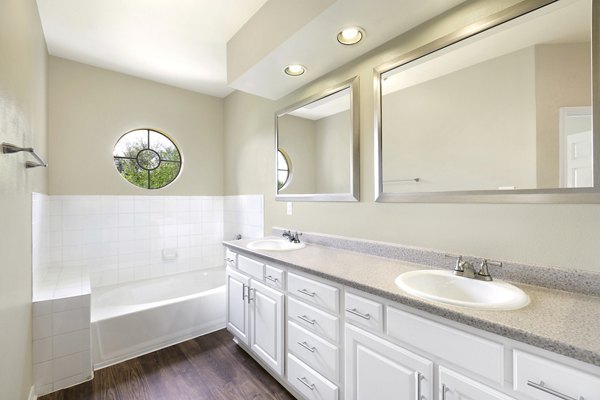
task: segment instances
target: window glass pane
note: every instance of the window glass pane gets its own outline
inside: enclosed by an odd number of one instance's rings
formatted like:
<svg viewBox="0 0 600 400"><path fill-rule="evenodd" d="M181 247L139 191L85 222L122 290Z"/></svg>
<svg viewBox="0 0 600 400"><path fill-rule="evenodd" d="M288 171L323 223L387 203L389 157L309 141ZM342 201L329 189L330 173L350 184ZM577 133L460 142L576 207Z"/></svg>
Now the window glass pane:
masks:
<svg viewBox="0 0 600 400"><path fill-rule="evenodd" d="M173 141L167 136L157 131L146 129L142 129L129 132L122 136L115 146L113 154L115 166L124 179L137 186L147 189L156 189L164 187L173 181L180 173L182 164L179 150Z"/></svg>
<svg viewBox="0 0 600 400"><path fill-rule="evenodd" d="M144 188L148 188L148 175L147 171L141 168L138 164L136 160L122 159L115 159L114 162L117 169L122 176L128 181L136 186Z"/></svg>
<svg viewBox="0 0 600 400"><path fill-rule="evenodd" d="M161 159L166 160L173 160L180 161L179 153L177 149L171 140L164 135L159 133L155 131L150 131L150 148L156 151L160 155Z"/></svg>
<svg viewBox="0 0 600 400"><path fill-rule="evenodd" d="M177 176L179 172L181 164L177 162L162 162L159 167L154 170L150 172L150 189L157 189L165 186L172 182Z"/></svg>
<svg viewBox="0 0 600 400"><path fill-rule="evenodd" d="M277 174L278 178L278 182L282 182L285 183L287 180L288 176L288 172L286 171L278 171Z"/></svg>
<svg viewBox="0 0 600 400"><path fill-rule="evenodd" d="M287 160L286 162L285 158L281 152L282 151L278 151L277 156L277 168L281 170L282 169L288 169Z"/></svg>
<svg viewBox="0 0 600 400"><path fill-rule="evenodd" d="M119 140L115 146L113 153L113 156L130 157L136 158L138 152L143 149L148 147L148 130L137 130L128 133L119 139Z"/></svg>

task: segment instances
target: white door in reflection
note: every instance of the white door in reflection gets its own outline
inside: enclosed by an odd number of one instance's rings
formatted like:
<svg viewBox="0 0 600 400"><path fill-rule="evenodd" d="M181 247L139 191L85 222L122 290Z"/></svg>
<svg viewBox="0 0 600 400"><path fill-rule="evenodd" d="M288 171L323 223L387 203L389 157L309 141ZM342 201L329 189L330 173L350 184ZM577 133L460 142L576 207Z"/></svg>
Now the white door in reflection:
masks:
<svg viewBox="0 0 600 400"><path fill-rule="evenodd" d="M592 124L591 107L563 107L560 110L561 161L560 159L561 171L561 187L576 188L589 187L593 187L593 145Z"/></svg>

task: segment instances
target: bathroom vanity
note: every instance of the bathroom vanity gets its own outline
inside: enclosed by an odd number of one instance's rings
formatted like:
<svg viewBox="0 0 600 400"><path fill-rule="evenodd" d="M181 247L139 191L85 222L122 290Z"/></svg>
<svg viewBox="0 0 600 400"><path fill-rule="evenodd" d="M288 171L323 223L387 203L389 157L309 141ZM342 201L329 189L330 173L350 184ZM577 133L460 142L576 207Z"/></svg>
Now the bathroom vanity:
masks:
<svg viewBox="0 0 600 400"><path fill-rule="evenodd" d="M414 297L400 290L393 281L402 273L429 267L399 260L311 244L301 249L290 251L249 250L247 240L225 242L227 269L227 327L238 343L299 399L322 400L367 400L406 399L429 400L511 400L589 400L600 399L600 297L522 284L516 284L531 297L531 303L522 309L510 311L479 310L443 304Z"/></svg>

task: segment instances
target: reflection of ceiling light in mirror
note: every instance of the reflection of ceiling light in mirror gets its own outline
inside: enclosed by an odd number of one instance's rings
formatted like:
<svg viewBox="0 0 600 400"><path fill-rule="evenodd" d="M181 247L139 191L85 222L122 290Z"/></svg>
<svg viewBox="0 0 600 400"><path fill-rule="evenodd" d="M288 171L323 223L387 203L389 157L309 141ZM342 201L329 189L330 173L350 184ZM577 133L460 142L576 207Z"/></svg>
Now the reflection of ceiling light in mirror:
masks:
<svg viewBox="0 0 600 400"><path fill-rule="evenodd" d="M338 42L344 45L351 45L355 44L359 42L364 38L365 32L362 28L358 27L347 27L338 33L337 38Z"/></svg>
<svg viewBox="0 0 600 400"><path fill-rule="evenodd" d="M305 73L307 69L303 66L298 64L291 64L287 66L286 66L284 70L284 71L287 75L294 76L299 76Z"/></svg>

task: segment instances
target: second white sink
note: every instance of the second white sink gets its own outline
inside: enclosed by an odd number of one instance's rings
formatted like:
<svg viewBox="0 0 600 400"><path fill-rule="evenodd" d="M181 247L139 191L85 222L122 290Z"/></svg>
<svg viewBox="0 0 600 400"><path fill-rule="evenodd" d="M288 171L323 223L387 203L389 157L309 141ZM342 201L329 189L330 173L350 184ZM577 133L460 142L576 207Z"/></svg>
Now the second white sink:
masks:
<svg viewBox="0 0 600 400"><path fill-rule="evenodd" d="M500 310L514 310L527 306L530 301L529 296L519 288L509 283L497 280L491 281L482 281L454 275L452 271L432 270L419 270L404 273L398 276L395 281L396 285L404 291L412 295L430 300L477 309Z"/></svg>
<svg viewBox="0 0 600 400"><path fill-rule="evenodd" d="M255 240L247 244L247 248L254 250L279 251L286 251L297 250L305 247L305 244L301 242L299 243L294 243L287 240L274 238L267 238Z"/></svg>

